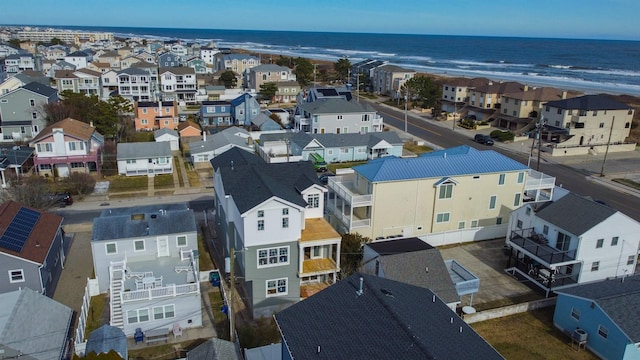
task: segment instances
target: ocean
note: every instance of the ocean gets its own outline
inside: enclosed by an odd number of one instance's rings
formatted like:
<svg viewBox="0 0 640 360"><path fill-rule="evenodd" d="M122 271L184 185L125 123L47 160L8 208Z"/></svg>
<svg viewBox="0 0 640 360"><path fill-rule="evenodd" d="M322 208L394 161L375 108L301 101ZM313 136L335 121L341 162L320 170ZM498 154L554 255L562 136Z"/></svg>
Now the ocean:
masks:
<svg viewBox="0 0 640 360"><path fill-rule="evenodd" d="M450 76L485 77L495 80L517 81L534 86L553 86L565 89L581 90L588 93L605 92L619 94L640 95L640 41L496 37L385 34L274 31L114 27L80 27L66 26L62 28L76 30L81 29L112 32L119 37L143 37L151 39L179 39L189 42L209 43L214 41L220 47L236 48L268 54L280 54L290 56L333 61L343 57L349 58L352 63L368 58L384 60L390 63L424 72Z"/></svg>

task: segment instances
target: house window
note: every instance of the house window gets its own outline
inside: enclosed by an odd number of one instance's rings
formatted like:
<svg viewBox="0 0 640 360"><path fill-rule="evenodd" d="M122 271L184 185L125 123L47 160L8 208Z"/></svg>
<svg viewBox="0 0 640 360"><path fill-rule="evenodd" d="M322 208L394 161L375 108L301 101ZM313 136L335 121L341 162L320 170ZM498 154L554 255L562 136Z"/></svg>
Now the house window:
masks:
<svg viewBox="0 0 640 360"><path fill-rule="evenodd" d="M134 251L144 251L145 249L145 241L143 240L137 240L135 241L134 242Z"/></svg>
<svg viewBox="0 0 640 360"><path fill-rule="evenodd" d="M70 151L83 150L84 150L84 142L78 141L74 141L72 142L68 142L68 147Z"/></svg>
<svg viewBox="0 0 640 360"><path fill-rule="evenodd" d="M630 255L629 257L628 255L627 265L633 265L635 260L636 255Z"/></svg>
<svg viewBox="0 0 640 360"><path fill-rule="evenodd" d="M340 152L343 154L347 154L348 152L348 148L343 148L345 147L341 148L340 147Z"/></svg>
<svg viewBox="0 0 640 360"><path fill-rule="evenodd" d="M143 114L147 114L147 110L149 109L143 108L142 111Z"/></svg>
<svg viewBox="0 0 640 360"><path fill-rule="evenodd" d="M521 195L520 193L516 193L514 199L514 204L512 205L517 206L519 206L520 205Z"/></svg>
<svg viewBox="0 0 640 360"><path fill-rule="evenodd" d="M575 319L575 320L579 320L580 318L580 311L578 309L574 308L572 308L571 313L571 317Z"/></svg>
<svg viewBox="0 0 640 360"><path fill-rule="evenodd" d="M258 225L258 231L263 231L264 229L264 220L258 220L257 227Z"/></svg>
<svg viewBox="0 0 640 360"><path fill-rule="evenodd" d="M128 164L136 164L137 162L137 160L135 159L127 159L126 162Z"/></svg>
<svg viewBox="0 0 640 360"><path fill-rule="evenodd" d="M497 217L496 220L496 225L501 225L502 223L502 219L503 221L502 217Z"/></svg>
<svg viewBox="0 0 640 360"><path fill-rule="evenodd" d="M600 123L599 124L599 128L604 128L604 123L602 122Z"/></svg>
<svg viewBox="0 0 640 360"><path fill-rule="evenodd" d="M543 225L543 231L542 231L544 235L548 235L549 231L549 227L547 225Z"/></svg>
<svg viewBox="0 0 640 360"><path fill-rule="evenodd" d="M601 325L599 325L598 328L598 335L605 339L609 338L608 337L608 330L604 327Z"/></svg>
<svg viewBox="0 0 640 360"><path fill-rule="evenodd" d="M598 239L596 243L596 248L601 248L603 247L604 239Z"/></svg>
<svg viewBox="0 0 640 360"><path fill-rule="evenodd" d="M53 144L49 142L45 142L47 143L38 143L37 146L37 151L40 153L48 152L52 152Z"/></svg>
<svg viewBox="0 0 640 360"><path fill-rule="evenodd" d="M594 261L596 262L592 262L591 271L594 272L599 270L599 264L600 262L598 261Z"/></svg>
<svg viewBox="0 0 640 360"><path fill-rule="evenodd" d="M498 184L500 185L504 185L505 181L505 176L507 175L503 174L500 174L499 176L499 180Z"/></svg>
<svg viewBox="0 0 640 360"><path fill-rule="evenodd" d="M24 277L24 273L23 269L18 269L14 270L10 270L8 271L10 283L14 283L23 282L25 281Z"/></svg>
<svg viewBox="0 0 640 360"><path fill-rule="evenodd" d="M531 212L531 208L529 207L527 207L525 211L526 215L529 216Z"/></svg>
<svg viewBox="0 0 640 360"><path fill-rule="evenodd" d="M309 204L308 207L313 208L319 208L319 194L311 194L307 195L307 203Z"/></svg>
<svg viewBox="0 0 640 360"><path fill-rule="evenodd" d="M282 208L282 215L284 216L289 215L289 210L288 208L284 208L283 210Z"/></svg>
<svg viewBox="0 0 640 360"><path fill-rule="evenodd" d="M277 247L260 249L257 252L258 263L258 267L265 267L283 265L289 264L289 246L285 246L281 247Z"/></svg>
<svg viewBox="0 0 640 360"><path fill-rule="evenodd" d="M520 184L524 182L524 177L525 173L524 172L520 172L519 174L518 172L518 176L517 183Z"/></svg>
<svg viewBox="0 0 640 360"><path fill-rule="evenodd" d="M439 191L439 199L448 199L452 198L453 184L449 183L450 184L444 184L440 186Z"/></svg>
<svg viewBox="0 0 640 360"><path fill-rule="evenodd" d="M258 210L257 215L258 218L263 218L264 216L264 211L262 210Z"/></svg>
<svg viewBox="0 0 640 360"><path fill-rule="evenodd" d="M175 308L173 304L172 305L158 306L153 308L153 312L154 320L160 320L169 318L173 318L175 315Z"/></svg>
<svg viewBox="0 0 640 360"><path fill-rule="evenodd" d="M35 105L35 99L29 99L29 105L32 107L36 106Z"/></svg>
<svg viewBox="0 0 640 360"><path fill-rule="evenodd" d="M149 321L149 309L139 309L135 310L131 310L127 311L127 319L129 324L130 324Z"/></svg>
<svg viewBox="0 0 640 360"><path fill-rule="evenodd" d="M478 226L478 220L472 220L471 222L471 226L469 227L473 228L477 228Z"/></svg>
<svg viewBox="0 0 640 360"><path fill-rule="evenodd" d="M288 291L287 288L287 284L288 278L282 278L280 279L266 280L266 295L267 297L287 295Z"/></svg>
<svg viewBox="0 0 640 360"><path fill-rule="evenodd" d="M187 246L187 236L185 235L180 235L182 236L177 236L177 247L183 247Z"/></svg>
<svg viewBox="0 0 640 360"><path fill-rule="evenodd" d="M520 229L522 229L523 225L523 224L522 220L517 220L516 227Z"/></svg>
<svg viewBox="0 0 640 360"><path fill-rule="evenodd" d="M106 249L106 254L116 254L117 252L117 247L116 243L108 243L105 245Z"/></svg>
<svg viewBox="0 0 640 360"><path fill-rule="evenodd" d="M77 169L80 168L84 168L85 166L85 164L80 162L73 162L71 163L70 164L71 168Z"/></svg>
<svg viewBox="0 0 640 360"><path fill-rule="evenodd" d="M436 215L436 222L439 223L444 223L449 222L450 217L450 213L440 213Z"/></svg>
<svg viewBox="0 0 640 360"><path fill-rule="evenodd" d="M494 195L490 197L489 209L495 209L496 205L497 196Z"/></svg>
<svg viewBox="0 0 640 360"><path fill-rule="evenodd" d="M289 226L289 218L287 217L283 217L282 220L282 228L288 228Z"/></svg>
<svg viewBox="0 0 640 360"><path fill-rule="evenodd" d="M613 237L612 236L611 245L612 246L617 246L619 239L619 237L617 236Z"/></svg>
<svg viewBox="0 0 640 360"><path fill-rule="evenodd" d="M337 120L342 120L343 118L343 116L341 115L337 115Z"/></svg>
<svg viewBox="0 0 640 360"><path fill-rule="evenodd" d="M465 227L465 221L459 221L458 224L458 229L464 229Z"/></svg>
<svg viewBox="0 0 640 360"><path fill-rule="evenodd" d="M146 125L148 124L148 120L146 119L141 119L141 123L142 125Z"/></svg>

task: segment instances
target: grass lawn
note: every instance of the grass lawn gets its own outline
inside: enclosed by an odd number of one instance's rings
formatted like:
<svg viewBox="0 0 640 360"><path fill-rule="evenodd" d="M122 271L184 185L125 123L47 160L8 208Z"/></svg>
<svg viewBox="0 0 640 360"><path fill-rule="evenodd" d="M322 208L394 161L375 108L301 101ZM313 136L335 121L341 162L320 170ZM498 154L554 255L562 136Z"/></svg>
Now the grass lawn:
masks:
<svg viewBox="0 0 640 360"><path fill-rule="evenodd" d="M350 162L336 163L332 163L327 165L328 170L334 173L336 172L336 169L349 168L350 168L357 165L364 164L367 162L365 161L361 161L359 162Z"/></svg>
<svg viewBox="0 0 640 360"><path fill-rule="evenodd" d="M629 179L623 178L614 178L616 179L612 179L612 181L619 183L632 188L640 190L640 183L634 181Z"/></svg>
<svg viewBox="0 0 640 360"><path fill-rule="evenodd" d="M154 188L157 189L164 189L173 188L174 186L173 175L171 174L162 174L158 175L154 175ZM178 170L173 170L176 171Z"/></svg>
<svg viewBox="0 0 640 360"><path fill-rule="evenodd" d="M129 177L123 176L116 176L106 179L110 181L109 191L112 192L139 191L146 191L148 187L148 180L147 176L133 176Z"/></svg>
<svg viewBox="0 0 640 360"><path fill-rule="evenodd" d="M204 236L202 234L198 234L198 242L199 262L200 270L203 271L213 270L215 268L210 255L207 245L204 240Z"/></svg>
<svg viewBox="0 0 640 360"><path fill-rule="evenodd" d="M182 188L184 185L184 181L182 173L183 172L177 169L176 169L179 180L179 184ZM173 163L175 164L179 164L179 161L177 156L174 156L173 159Z"/></svg>
<svg viewBox="0 0 640 360"><path fill-rule="evenodd" d="M566 359L577 360L598 358L587 350L577 351L571 348L569 338L552 325L554 307L545 308L492 320L471 324L474 329L502 355L507 359Z"/></svg>
<svg viewBox="0 0 640 360"><path fill-rule="evenodd" d="M433 151L433 149L427 146L422 145L418 145L413 142L406 142L402 145L404 149L413 153L417 155L424 153L431 152Z"/></svg>
<svg viewBox="0 0 640 360"><path fill-rule="evenodd" d="M94 330L100 327L102 324L101 322L106 300L105 295L100 294L90 298L90 303L85 330L85 338L88 338L89 334Z"/></svg>

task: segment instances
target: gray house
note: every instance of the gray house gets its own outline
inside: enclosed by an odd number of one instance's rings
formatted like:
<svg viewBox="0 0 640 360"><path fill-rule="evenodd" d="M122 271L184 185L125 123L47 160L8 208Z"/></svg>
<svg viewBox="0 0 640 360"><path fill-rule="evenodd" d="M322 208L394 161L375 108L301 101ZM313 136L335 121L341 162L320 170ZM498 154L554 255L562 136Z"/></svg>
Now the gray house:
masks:
<svg viewBox="0 0 640 360"><path fill-rule="evenodd" d="M66 259L69 244L65 244L64 236L61 227L63 219L59 216L25 207L18 203L10 200L0 205L0 274L4 274L0 283L0 294L24 288L29 288L48 296L52 296Z"/></svg>
<svg viewBox="0 0 640 360"><path fill-rule="evenodd" d="M231 127L210 136L203 141L197 141L189 143L189 150L194 166L198 168L204 167L208 167L210 160L232 148L236 147L251 153L254 152L253 140L247 131L242 128L236 127Z"/></svg>
<svg viewBox="0 0 640 360"><path fill-rule="evenodd" d="M57 90L48 86L36 82L32 82L22 87L9 92L0 96L0 117L2 121L0 125L0 141L5 142L25 141L31 139L41 131L46 125L46 120L45 115L40 109L46 104L54 103L58 101L58 95Z"/></svg>
<svg viewBox="0 0 640 360"><path fill-rule="evenodd" d="M194 214L185 204L166 204L105 210L99 217L94 219L91 243L95 273L101 293L109 292L110 304L110 325L122 329L127 336L132 336L137 328L141 328L143 332L164 328L167 332L177 327L183 329L202 325L200 290L198 279L199 268L197 250L197 227Z"/></svg>
<svg viewBox="0 0 640 360"><path fill-rule="evenodd" d="M66 359L70 358L68 343L68 335L72 326L73 313L72 309L34 291L28 288L23 288L12 292L0 294L0 350L4 359L26 359L45 360Z"/></svg>
<svg viewBox="0 0 640 360"><path fill-rule="evenodd" d="M144 175L152 176L156 174L173 174L173 161L172 157L171 146L169 142L142 142L140 143L119 143L117 146L117 155L118 173L121 175L131 176Z"/></svg>

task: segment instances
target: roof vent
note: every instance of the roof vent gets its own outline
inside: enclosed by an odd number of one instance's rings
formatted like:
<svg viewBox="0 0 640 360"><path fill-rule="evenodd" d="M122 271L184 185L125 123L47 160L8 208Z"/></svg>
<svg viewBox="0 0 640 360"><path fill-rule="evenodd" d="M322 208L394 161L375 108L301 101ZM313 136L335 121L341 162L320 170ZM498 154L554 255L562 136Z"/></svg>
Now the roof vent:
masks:
<svg viewBox="0 0 640 360"><path fill-rule="evenodd" d="M463 332L463 328L461 325L459 328L459 332L462 333Z"/></svg>
<svg viewBox="0 0 640 360"><path fill-rule="evenodd" d="M382 288L384 289L381 289L381 292L385 295L389 297L394 297L393 293L390 290L386 289Z"/></svg>
<svg viewBox="0 0 640 360"><path fill-rule="evenodd" d="M435 303L436 301L436 295L434 294L432 298L432 302Z"/></svg>
<svg viewBox="0 0 640 360"><path fill-rule="evenodd" d="M362 295L363 291L363 279L364 278L360 277L359 282L359 288L356 292L356 293L358 296Z"/></svg>

